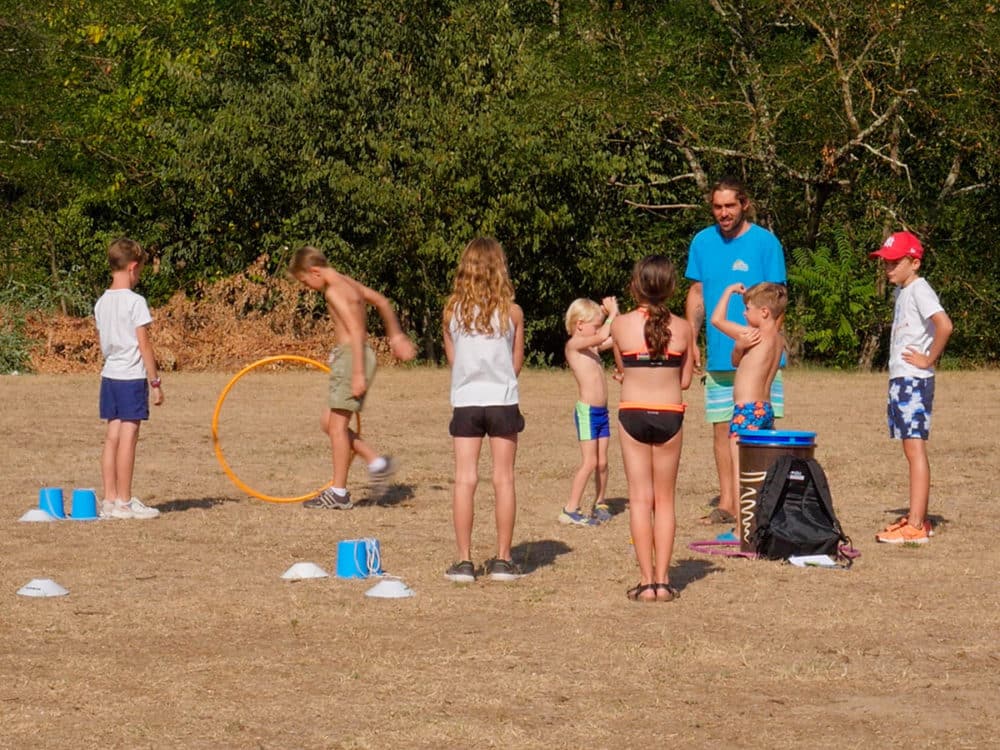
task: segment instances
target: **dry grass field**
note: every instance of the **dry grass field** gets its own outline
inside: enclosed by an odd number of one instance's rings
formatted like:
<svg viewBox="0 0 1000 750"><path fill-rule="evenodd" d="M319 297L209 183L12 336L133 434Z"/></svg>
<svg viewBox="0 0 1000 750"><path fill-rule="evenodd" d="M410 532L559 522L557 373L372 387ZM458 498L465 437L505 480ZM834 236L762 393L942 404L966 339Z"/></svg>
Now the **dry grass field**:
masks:
<svg viewBox="0 0 1000 750"><path fill-rule="evenodd" d="M635 604L624 593L638 578L629 542L627 511L599 528L569 528L554 521L579 457L572 429L573 385L566 371L525 372L521 403L528 425L520 442L515 556L530 574L515 583L451 584L441 575L454 556L450 509L451 460L446 370L429 368L383 368L376 379L362 427L378 446L398 456L403 468L381 504L328 513L252 500L226 480L213 454L210 426L215 399L232 374L167 373L164 405L142 429L135 490L163 515L154 521L18 523L44 486L98 487L102 425L96 417L96 375L2 376L4 466L0 506L0 748L646 748L995 747L1000 713L998 554L995 523L998 434L996 371L941 373L930 450L934 479L931 511L940 533L920 549L876 546L873 533L905 509L905 460L883 427L885 376L792 370L786 375L788 410L782 429L814 429L840 519L862 554L850 571L830 571L693 553L687 545L727 530L696 523L716 488L700 385L690 392L678 497L678 536L671 577L682 597L670 604ZM222 447L242 479L269 495L300 495L323 483L330 472L328 446L317 426L326 377L316 371L291 370L248 375L234 388L221 413ZM378 537L385 569L416 590L413 599L377 600L363 596L374 581L324 579L287 583L280 575L296 561L313 561L332 573L338 540ZM493 554L492 497L484 455L475 538L476 563ZM14 593L32 578L52 578L71 591L65 598L25 598ZM610 494L623 506L626 492L616 438L612 440ZM362 470L355 466L356 498L364 497Z"/></svg>

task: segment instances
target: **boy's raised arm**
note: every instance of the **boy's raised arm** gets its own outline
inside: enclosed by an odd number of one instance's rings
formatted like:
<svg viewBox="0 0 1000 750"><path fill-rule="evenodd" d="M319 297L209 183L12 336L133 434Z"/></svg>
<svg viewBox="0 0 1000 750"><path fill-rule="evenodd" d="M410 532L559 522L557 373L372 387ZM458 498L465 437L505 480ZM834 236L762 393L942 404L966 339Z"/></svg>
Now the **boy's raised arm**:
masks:
<svg viewBox="0 0 1000 750"><path fill-rule="evenodd" d="M740 283L728 285L722 294L711 316L710 322L715 327L734 340L738 340L741 335L749 328L726 319L730 297L735 293L742 293L744 290L744 285Z"/></svg>
<svg viewBox="0 0 1000 750"><path fill-rule="evenodd" d="M590 336L573 336L568 339L566 343L566 349L573 351L580 351L594 347L603 347L605 343L609 341L610 337L604 333L605 328L603 327L594 334Z"/></svg>
<svg viewBox="0 0 1000 750"><path fill-rule="evenodd" d="M603 297L601 307L607 314L607 318L601 327L591 336L571 336L566 345L567 350L580 351L596 346L601 352L611 348L612 344L610 334L612 322L619 313L616 297Z"/></svg>

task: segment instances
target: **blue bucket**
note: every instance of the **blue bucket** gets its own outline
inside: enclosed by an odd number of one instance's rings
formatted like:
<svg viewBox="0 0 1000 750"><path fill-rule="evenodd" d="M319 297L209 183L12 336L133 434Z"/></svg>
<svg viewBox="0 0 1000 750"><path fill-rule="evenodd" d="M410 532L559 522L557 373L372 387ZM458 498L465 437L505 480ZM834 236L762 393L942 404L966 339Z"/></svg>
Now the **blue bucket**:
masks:
<svg viewBox="0 0 1000 750"><path fill-rule="evenodd" d="M806 431L759 430L740 433L738 441L740 445L757 446L767 446L783 448L814 447L817 433Z"/></svg>
<svg viewBox="0 0 1000 750"><path fill-rule="evenodd" d="M755 552L752 541L756 525L756 515L759 493L768 469L779 457L790 454L802 458L813 458L816 444L816 432L802 431L760 430L741 432L738 436L739 460L739 512L736 531L742 552Z"/></svg>
<svg viewBox="0 0 1000 750"><path fill-rule="evenodd" d="M39 508L47 513L54 518L65 519L63 492L62 488L48 487L40 489L39 496Z"/></svg>
<svg viewBox="0 0 1000 750"><path fill-rule="evenodd" d="M338 542L336 564L336 577L341 578L366 578L372 575L382 575L380 548L378 540L369 538L369 539L346 540Z"/></svg>
<svg viewBox="0 0 1000 750"><path fill-rule="evenodd" d="M74 489L71 496L71 516L72 520L97 520L99 516L97 508L96 490L87 488L85 489Z"/></svg>

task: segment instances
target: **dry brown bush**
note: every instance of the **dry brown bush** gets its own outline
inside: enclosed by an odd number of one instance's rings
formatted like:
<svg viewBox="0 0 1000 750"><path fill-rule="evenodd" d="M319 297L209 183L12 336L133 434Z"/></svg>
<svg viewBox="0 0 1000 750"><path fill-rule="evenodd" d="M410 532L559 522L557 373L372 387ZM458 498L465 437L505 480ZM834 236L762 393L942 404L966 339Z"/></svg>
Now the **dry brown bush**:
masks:
<svg viewBox="0 0 1000 750"><path fill-rule="evenodd" d="M199 284L191 295L179 290L164 306L152 310L153 317L152 336L160 368L166 371L213 371L228 370L264 356L292 354L324 360L333 339L333 331L326 316L316 316L312 304L315 298L291 279L268 274L266 254L241 273L217 282ZM29 337L38 342L30 355L30 368L36 373L78 373L99 371L102 358L93 318L77 318L51 313L37 313L28 317L26 328ZM384 366L392 361L385 340L372 338L371 342Z"/></svg>

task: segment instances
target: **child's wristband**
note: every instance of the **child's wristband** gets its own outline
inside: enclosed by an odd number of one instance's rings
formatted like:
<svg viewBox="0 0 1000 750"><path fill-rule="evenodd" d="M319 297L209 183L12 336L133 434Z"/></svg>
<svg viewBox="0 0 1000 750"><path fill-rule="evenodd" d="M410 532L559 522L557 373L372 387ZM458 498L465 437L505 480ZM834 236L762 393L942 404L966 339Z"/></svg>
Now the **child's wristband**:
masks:
<svg viewBox="0 0 1000 750"><path fill-rule="evenodd" d="M161 378L157 377L150 381L150 386L155 389L156 388L160 388L161 384Z"/></svg>

